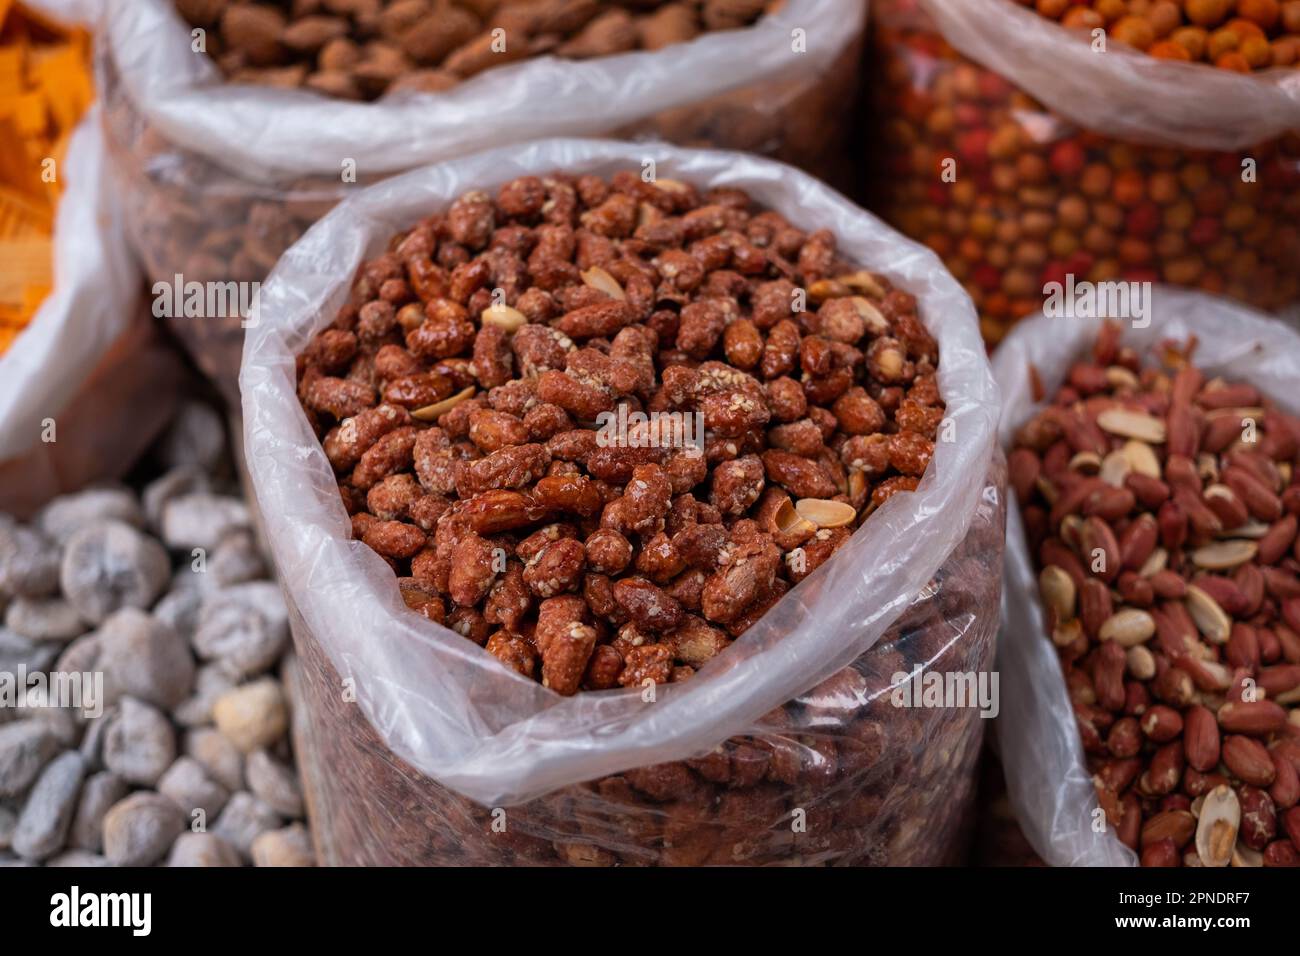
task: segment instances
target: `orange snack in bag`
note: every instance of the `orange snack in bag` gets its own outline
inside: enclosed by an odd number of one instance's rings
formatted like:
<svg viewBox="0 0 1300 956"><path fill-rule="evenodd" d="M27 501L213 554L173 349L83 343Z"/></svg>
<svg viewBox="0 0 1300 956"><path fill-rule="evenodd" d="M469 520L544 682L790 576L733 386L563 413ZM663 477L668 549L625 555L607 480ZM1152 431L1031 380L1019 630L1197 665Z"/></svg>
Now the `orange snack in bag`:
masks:
<svg viewBox="0 0 1300 956"><path fill-rule="evenodd" d="M93 98L89 34L82 29L65 27L12 0L0 0L0 141L7 145L0 153L0 353L4 352L40 306L53 284L52 236L56 205L62 189L60 172L71 132Z"/></svg>

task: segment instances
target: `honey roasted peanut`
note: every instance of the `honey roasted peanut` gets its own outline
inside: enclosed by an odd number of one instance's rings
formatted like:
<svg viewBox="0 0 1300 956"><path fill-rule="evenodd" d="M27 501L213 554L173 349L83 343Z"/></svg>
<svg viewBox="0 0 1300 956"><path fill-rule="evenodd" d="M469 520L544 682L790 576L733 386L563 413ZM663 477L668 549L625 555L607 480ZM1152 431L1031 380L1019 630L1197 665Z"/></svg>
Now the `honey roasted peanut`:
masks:
<svg viewBox="0 0 1300 956"><path fill-rule="evenodd" d="M795 584L831 557L874 508L916 486L929 466L944 408L936 383L938 344L917 318L915 299L880 277L838 260L830 233L803 233L735 189L646 182L632 172L605 181L589 176L522 177L491 194L474 190L416 225L360 270L352 301L302 352L299 393L336 473L356 533L444 612L441 618L517 672L564 694L686 679L749 628ZM1088 518L1119 569L1119 545L1105 537L1114 503ZM1112 694L1122 698L1126 640L1117 642Z"/></svg>

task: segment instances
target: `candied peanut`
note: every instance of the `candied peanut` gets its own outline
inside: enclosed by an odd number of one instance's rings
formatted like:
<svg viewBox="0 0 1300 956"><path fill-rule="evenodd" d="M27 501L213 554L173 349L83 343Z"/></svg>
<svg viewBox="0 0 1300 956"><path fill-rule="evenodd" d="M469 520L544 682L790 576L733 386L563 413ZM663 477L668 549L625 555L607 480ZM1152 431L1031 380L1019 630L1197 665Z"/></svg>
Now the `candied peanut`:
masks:
<svg viewBox="0 0 1300 956"><path fill-rule="evenodd" d="M368 546L381 555L397 559L410 558L424 547L427 540L426 534L415 526L399 521L389 521L379 520L370 524L364 531L363 540Z"/></svg>
<svg viewBox="0 0 1300 956"><path fill-rule="evenodd" d="M757 501L764 488L764 464L758 457L750 455L720 464L714 471L709 500L723 515L742 515Z"/></svg>
<svg viewBox="0 0 1300 956"><path fill-rule="evenodd" d="M599 528L586 538L585 547L586 561L592 569L606 575L616 575L626 568L631 561L633 549L629 541L617 531L607 528Z"/></svg>
<svg viewBox="0 0 1300 956"><path fill-rule="evenodd" d="M838 493L838 489L824 467L817 462L789 452L771 449L762 454L762 462L768 480L782 486L799 498L829 498Z"/></svg>
<svg viewBox="0 0 1300 956"><path fill-rule="evenodd" d="M594 649L581 685L587 690L604 690L618 686L618 679L625 666L624 658L612 645L600 645Z"/></svg>
<svg viewBox="0 0 1300 956"><path fill-rule="evenodd" d="M634 648L627 652L625 666L618 678L618 683L623 686L641 686L647 681L658 683L667 683L672 673L672 649L666 645L651 644Z"/></svg>
<svg viewBox="0 0 1300 956"><path fill-rule="evenodd" d="M528 565L523 572L524 581L533 593L540 598L548 598L575 589L581 580L585 563L585 551L581 542L565 537L547 544Z"/></svg>
<svg viewBox="0 0 1300 956"><path fill-rule="evenodd" d="M523 620L532 605L532 598L523 576L523 567L516 561L509 561L505 571L491 586L484 605L484 619L491 624L497 624L510 631L519 631Z"/></svg>
<svg viewBox="0 0 1300 956"><path fill-rule="evenodd" d="M354 532L401 574L408 606L474 640L514 670L562 694L689 679L847 541L859 519L891 494L917 487L945 410L936 385L937 343L916 317L916 299L870 273L842 265L829 232L801 233L775 213L754 213L743 191L645 183L631 171L606 182L594 176L523 177L502 187L495 201L482 192L464 195L446 215L428 218L360 270L351 304L307 346L299 364L299 395L334 467ZM838 754L816 743L783 749L779 759L755 745L741 759L701 763L714 777L752 787L823 780L838 767ZM704 785L684 764L644 771L624 787L684 797ZM1065 436L1090 448L1104 438L1087 414L1062 405L1044 450ZM1281 487L1241 453L1222 478L1261 509L1272 507L1249 481ZM1249 405L1250 396L1213 395L1192 406L1195 389L1180 400L1202 416ZM1278 448L1296 445L1295 437L1269 410L1262 432ZM1119 591L1136 595L1146 581L1128 568ZM1049 473L1067 469L1075 449L1063 447ZM1269 580L1263 571L1252 585L1264 602ZM1198 513L1184 502L1183 522L1191 530ZM1094 516L1094 506L1079 503L1069 515Z"/></svg>
<svg viewBox="0 0 1300 956"><path fill-rule="evenodd" d="M735 619L762 593L771 588L781 555L768 535L758 535L754 539L733 545L723 565L707 579L702 596L703 615L709 620L726 623Z"/></svg>
<svg viewBox="0 0 1300 956"><path fill-rule="evenodd" d="M501 630L490 636L485 645L485 650L496 657L513 670L525 677L532 678L536 667L537 655L532 646L521 637L506 630Z"/></svg>
<svg viewBox="0 0 1300 956"><path fill-rule="evenodd" d="M383 404L362 411L354 417L345 419L325 436L323 443L325 454L336 471L343 472L352 469L368 449L381 437L393 430L410 424L411 419L406 410L389 404Z"/></svg>
<svg viewBox="0 0 1300 956"><path fill-rule="evenodd" d="M481 492L497 488L514 489L526 487L544 476L550 464L550 454L542 444L529 443L500 448L480 459L456 462L455 470L456 492L462 499L470 498Z"/></svg>
<svg viewBox="0 0 1300 956"><path fill-rule="evenodd" d="M762 336L754 322L743 318L732 322L725 327L723 348L729 362L738 368L748 371L757 365L762 356L764 344Z"/></svg>
<svg viewBox="0 0 1300 956"><path fill-rule="evenodd" d="M413 466L413 453L417 435L415 428L403 426L382 436L363 454L352 472L352 485L360 490L367 490L380 480L390 475Z"/></svg>
<svg viewBox="0 0 1300 956"><path fill-rule="evenodd" d="M614 597L619 605L638 626L653 631L671 630L680 624L684 612L678 602L649 580L633 577L620 580L614 584Z"/></svg>
<svg viewBox="0 0 1300 956"><path fill-rule="evenodd" d="M448 589L452 600L463 607L472 607L486 597L496 577L497 551L490 542L476 534L471 533L460 538L453 550Z"/></svg>
<svg viewBox="0 0 1300 956"><path fill-rule="evenodd" d="M307 386L303 403L310 409L328 414L341 421L357 415L375 404L374 389L364 383L326 376L316 376Z"/></svg>
<svg viewBox="0 0 1300 956"><path fill-rule="evenodd" d="M890 464L903 475L919 477L923 474L932 456L934 448L934 442L912 432L900 432L889 439L888 452Z"/></svg>
<svg viewBox="0 0 1300 956"><path fill-rule="evenodd" d="M518 417L491 409L477 409L469 415L469 437L479 448L486 452L493 452L510 446L523 445L528 441L528 429Z"/></svg>

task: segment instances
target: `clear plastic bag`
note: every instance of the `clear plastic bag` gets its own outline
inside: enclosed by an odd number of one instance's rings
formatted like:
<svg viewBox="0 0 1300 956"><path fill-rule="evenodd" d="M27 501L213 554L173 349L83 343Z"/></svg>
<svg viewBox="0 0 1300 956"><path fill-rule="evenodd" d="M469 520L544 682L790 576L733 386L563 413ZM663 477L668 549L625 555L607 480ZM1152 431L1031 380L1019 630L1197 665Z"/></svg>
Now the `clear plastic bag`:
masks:
<svg viewBox="0 0 1300 956"><path fill-rule="evenodd" d="M899 709L890 702L891 678L915 664L950 671L985 671L996 621L1003 522L1003 465L992 443L999 405L967 299L934 259L816 181L788 167L744 155L611 142L548 140L459 159L383 182L337 207L286 253L263 291L262 319L247 335L241 378L248 468L293 614L306 692L299 739L323 858L334 862L952 862L968 820L983 722L977 709ZM344 303L357 264L380 250L391 235L471 188L493 189L512 178L552 170L607 175L654 159L657 173L703 186L736 185L801 228L832 229L844 257L879 271L919 298L919 312L940 345L939 385L957 441L940 444L919 490L888 500L826 567L806 579L723 654L686 683L663 685L651 703L634 690L563 697L500 666L475 644L405 609L389 566L360 542L352 541L332 471L295 397L295 355ZM497 832L495 808L507 805L505 833ZM806 816L806 834L790 828L795 815Z"/></svg>
<svg viewBox="0 0 1300 956"><path fill-rule="evenodd" d="M160 343L141 298L141 276L125 240L119 206L108 174L98 106L89 111L72 136L61 174L66 186L58 207L54 233L54 287L31 322L0 358L0 510L26 515L51 498L96 480L116 478L126 471L170 417L180 380L181 362Z"/></svg>
<svg viewBox="0 0 1300 956"><path fill-rule="evenodd" d="M1205 65L1157 59L1116 42L1102 54L1092 48L1093 38L1085 31L1067 29L1010 0L919 0L945 39L963 54L1032 94L1035 98L1076 125L1110 137L1173 148L1224 151L1237 150L1300 128L1300 71L1276 68L1249 76Z"/></svg>
<svg viewBox="0 0 1300 956"><path fill-rule="evenodd" d="M1051 865L1135 865L1136 857L1108 830L1097 834L1091 826L1097 802L1091 779L1085 769L1078 728L1038 596L1037 575L1026 543L1018 505L1009 506L1004 592L998 664L1006 692L996 728L998 750L1021 828L1037 853ZM1122 342L1145 356L1163 339L1185 340L1191 334L1199 339L1194 362L1209 375L1250 382L1293 412L1299 408L1294 385L1300 376L1300 335L1274 319L1218 298L1184 290L1156 287L1149 326L1141 329L1125 326ZM1104 320L1037 317L1020 324L1002 344L993 361L1007 411L998 428L1003 448L1010 447L1015 431L1037 411L1028 370L1034 364L1048 393L1060 385L1072 362L1089 348Z"/></svg>
<svg viewBox="0 0 1300 956"><path fill-rule="evenodd" d="M1300 70L1283 69L1246 76L1207 65L1159 60L1115 44L1104 54L1093 52L1088 35L1066 29L1009 0L880 0L873 8L873 94L884 145L872 183L874 207L905 233L934 249L975 300L987 342L995 346L1018 318L1037 313L1045 284L1073 274L1082 279L1156 281L1230 296L1258 308L1281 312L1300 301L1300 99Z"/></svg>
<svg viewBox="0 0 1300 956"><path fill-rule="evenodd" d="M866 9L864 0L794 0L749 28L709 34L658 50L576 61L545 57L487 70L444 94L395 94L372 104L329 99L309 91L224 83L214 63L191 51L189 30L167 0L108 0L98 69L111 147L122 182L129 226L149 278L170 280L177 272L190 281L262 281L279 255L323 212L357 186L411 168L491 146L553 135L608 135L660 138L686 145L733 148L769 154L825 174L835 166L857 89L858 57ZM244 329L234 317L174 318L170 323L201 368L233 396Z"/></svg>

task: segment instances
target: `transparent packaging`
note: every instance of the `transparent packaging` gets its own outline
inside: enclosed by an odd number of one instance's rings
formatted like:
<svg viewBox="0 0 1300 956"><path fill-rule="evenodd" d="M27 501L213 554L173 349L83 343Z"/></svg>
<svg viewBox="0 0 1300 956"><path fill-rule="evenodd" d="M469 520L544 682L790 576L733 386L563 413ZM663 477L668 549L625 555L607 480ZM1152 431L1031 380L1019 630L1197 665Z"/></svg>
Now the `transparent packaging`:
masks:
<svg viewBox="0 0 1300 956"><path fill-rule="evenodd" d="M1037 577L1015 496L1008 510L1005 580L998 665L1006 693L996 728L997 749L1006 773L1007 788L1022 831L1040 857L1051 865L1136 865L1136 856L1119 842L1110 828L1097 833L1092 825L1098 804L1086 767L1077 724L1038 595ZM1141 329L1126 323L1121 341L1145 358L1164 340L1184 341L1196 335L1195 364L1209 376L1250 382L1294 414L1300 407L1294 385L1300 375L1300 335L1275 319L1220 298L1184 290L1156 286L1149 325ZM1031 363L1038 371L1048 395L1061 384L1071 364L1088 351L1104 320L1036 317L1018 325L999 349L992 364L1008 410L998 427L1002 446L1009 449L1016 430L1038 410L1029 373Z"/></svg>
<svg viewBox="0 0 1300 956"><path fill-rule="evenodd" d="M976 765L985 722L977 708L898 708L891 697L895 675L919 666L945 672L987 672L992 659L1004 524L1004 465L993 440L999 405L969 301L932 254L901 237L811 177L778 163L733 153L601 141L546 140L455 160L385 181L339 205L287 252L264 289L261 321L247 335L241 379L248 470L293 615L304 685L299 741L322 859L337 863L957 863L973 809ZM706 187L737 186L802 229L830 228L845 259L880 272L917 297L920 316L940 345L938 382L954 441L941 441L917 491L887 500L837 554L686 683L661 685L649 701L636 689L563 697L505 668L475 644L406 609L388 564L350 534L333 473L296 398L295 356L346 300L357 265L383 248L390 236L472 188L491 190L516 177L551 170L602 175L639 166L653 158L657 174Z"/></svg>
<svg viewBox="0 0 1300 956"><path fill-rule="evenodd" d="M485 71L445 93L396 93L370 104L331 99L305 90L227 83L207 56L191 52L190 31L167 0L107 0L97 73L106 107L106 126L133 240L151 280L260 282L285 248L340 198L385 176L487 147L555 135L603 135L662 139L685 145L733 148L775 156L827 176L839 172L848 120L858 86L858 63L867 4L861 0L793 0L746 29L709 33L662 49L577 61L543 57ZM169 324L202 370L234 397L244 330L237 316L174 317Z"/></svg>
<svg viewBox="0 0 1300 956"><path fill-rule="evenodd" d="M120 477L167 422L175 403L182 373L181 363L160 340L143 301L140 270L127 247L119 208L108 171L98 107L91 108L71 137L66 158L59 173L66 185L57 209L54 233L54 287L32 320L0 358L0 511L27 516L51 498L94 481ZM65 12L63 6L51 5L50 12Z"/></svg>
<svg viewBox="0 0 1300 956"><path fill-rule="evenodd" d="M872 96L884 145L872 178L873 207L900 230L935 250L975 300L986 341L995 346L1018 319L1038 312L1047 282L1062 282L1067 274L1091 281L1124 280L1161 282L1229 296L1261 309L1285 313L1300 303L1300 118L1300 70L1281 68L1245 76L1211 66L1155 59L1114 42L1104 54L1095 51L1088 33L1066 29L1009 0L880 0L873 8Z"/></svg>

